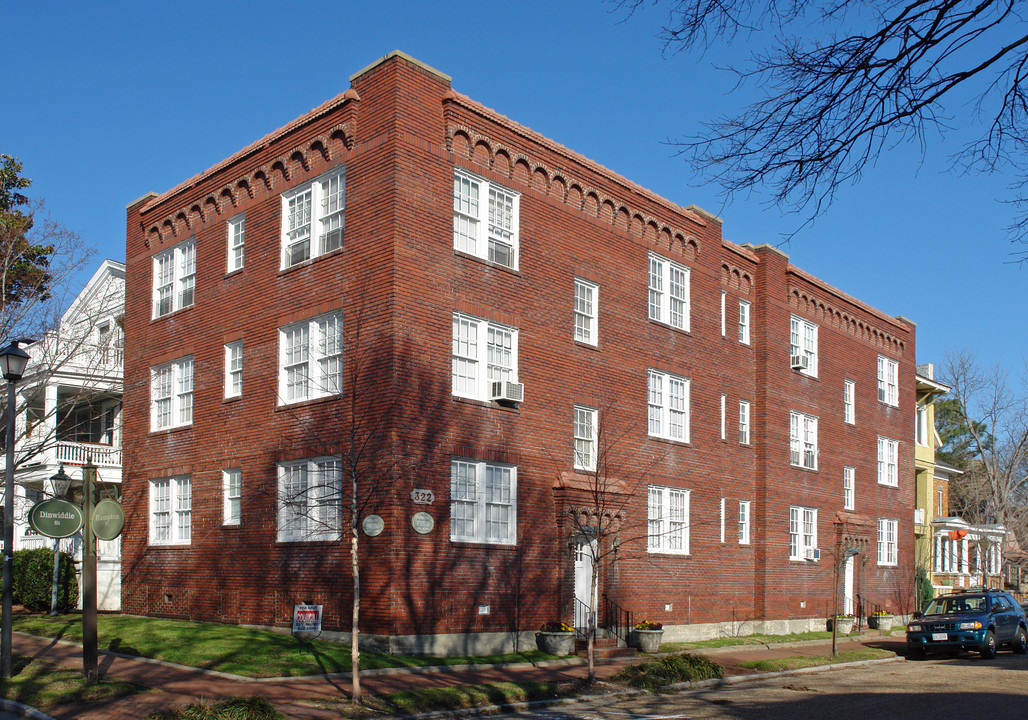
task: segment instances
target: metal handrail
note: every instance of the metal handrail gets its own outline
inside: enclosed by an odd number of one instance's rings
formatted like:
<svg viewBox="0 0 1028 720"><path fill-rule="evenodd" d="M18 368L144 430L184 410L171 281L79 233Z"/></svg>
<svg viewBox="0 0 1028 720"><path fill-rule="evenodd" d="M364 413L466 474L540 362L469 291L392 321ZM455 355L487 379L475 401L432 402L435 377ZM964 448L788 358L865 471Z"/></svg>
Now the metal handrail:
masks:
<svg viewBox="0 0 1028 720"><path fill-rule="evenodd" d="M631 613L623 608L604 593L604 627L608 636L616 638L619 644L628 645L632 624Z"/></svg>

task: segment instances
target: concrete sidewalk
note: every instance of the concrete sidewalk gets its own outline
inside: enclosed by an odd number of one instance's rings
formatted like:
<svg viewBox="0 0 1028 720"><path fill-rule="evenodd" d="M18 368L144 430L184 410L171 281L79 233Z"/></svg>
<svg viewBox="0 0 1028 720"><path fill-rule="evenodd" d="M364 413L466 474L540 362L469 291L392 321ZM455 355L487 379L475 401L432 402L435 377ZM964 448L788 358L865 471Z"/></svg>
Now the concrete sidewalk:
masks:
<svg viewBox="0 0 1028 720"><path fill-rule="evenodd" d="M304 700L336 700L351 695L351 678L348 673L297 678L252 679L100 651L100 677L109 676L152 690L88 707L67 707L51 713L56 720L140 720L152 711L177 706L198 699L215 700L233 696L263 695L288 717L302 720L338 717L339 715L305 705ZM583 660L568 659L536 664L522 663L500 666L433 667L416 669L394 668L361 672L361 687L366 694L381 694L419 688L460 686L502 681L572 682L586 677L588 670ZM825 655L831 652L831 640L742 646L694 651L708 656L725 667L727 678L753 673L740 667L741 662L804 655ZM81 668L81 646L14 632L13 649L15 653L56 662L70 667ZM864 645L898 650L904 646L903 637L864 636L839 639L839 652ZM597 663L597 676L607 678L626 664L637 662L639 658L617 658Z"/></svg>

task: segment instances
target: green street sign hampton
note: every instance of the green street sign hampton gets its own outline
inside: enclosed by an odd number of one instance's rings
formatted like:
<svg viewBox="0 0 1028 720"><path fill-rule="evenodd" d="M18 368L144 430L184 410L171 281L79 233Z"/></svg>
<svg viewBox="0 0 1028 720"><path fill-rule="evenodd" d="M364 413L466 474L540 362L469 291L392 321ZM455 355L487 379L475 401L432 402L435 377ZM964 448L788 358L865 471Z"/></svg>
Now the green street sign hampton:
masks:
<svg viewBox="0 0 1028 720"><path fill-rule="evenodd" d="M83 511L74 504L65 500L57 499L48 499L36 503L31 509L29 516L30 526L39 533L45 536L53 538L64 538L72 536L80 530L83 524Z"/></svg>
<svg viewBox="0 0 1028 720"><path fill-rule="evenodd" d="M100 540L109 541L115 539L123 529L125 517L123 509L116 500L106 498L99 501L93 511L91 528L95 536Z"/></svg>

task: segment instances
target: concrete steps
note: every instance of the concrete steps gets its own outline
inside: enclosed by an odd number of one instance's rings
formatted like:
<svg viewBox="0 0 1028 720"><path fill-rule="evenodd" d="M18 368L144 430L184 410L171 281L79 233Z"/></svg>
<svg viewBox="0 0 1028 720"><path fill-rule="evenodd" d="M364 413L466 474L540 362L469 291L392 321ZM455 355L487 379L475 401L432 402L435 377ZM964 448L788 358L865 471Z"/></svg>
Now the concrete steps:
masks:
<svg viewBox="0 0 1028 720"><path fill-rule="evenodd" d="M619 646L616 638L604 638L596 638L594 642L594 649L595 657L603 659L617 657L633 657L637 655L637 649ZM586 640L576 639L575 646L575 654L580 657L587 657L588 653L588 646Z"/></svg>

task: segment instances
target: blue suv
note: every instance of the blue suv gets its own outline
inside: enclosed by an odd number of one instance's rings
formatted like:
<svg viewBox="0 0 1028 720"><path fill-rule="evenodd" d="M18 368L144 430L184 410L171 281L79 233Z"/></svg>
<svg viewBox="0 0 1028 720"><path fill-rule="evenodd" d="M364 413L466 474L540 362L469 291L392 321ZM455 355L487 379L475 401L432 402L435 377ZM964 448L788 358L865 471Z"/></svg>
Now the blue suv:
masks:
<svg viewBox="0 0 1028 720"><path fill-rule="evenodd" d="M984 658L993 658L1000 646L1009 646L1013 652L1021 654L1028 652L1028 629L1025 612L1017 601L1007 592L987 589L960 592L936 597L922 614L915 613L914 618L907 626L907 658L923 658L929 651L947 651L958 654L961 650L976 651Z"/></svg>

